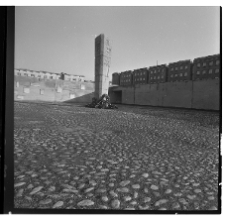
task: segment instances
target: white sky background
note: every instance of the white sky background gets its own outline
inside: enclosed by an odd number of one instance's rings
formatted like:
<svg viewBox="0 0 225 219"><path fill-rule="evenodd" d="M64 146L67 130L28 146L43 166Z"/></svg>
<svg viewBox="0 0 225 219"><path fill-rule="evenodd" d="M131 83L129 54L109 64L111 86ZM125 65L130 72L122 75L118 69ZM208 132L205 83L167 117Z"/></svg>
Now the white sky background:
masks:
<svg viewBox="0 0 225 219"><path fill-rule="evenodd" d="M112 43L112 54L110 71L110 75L114 72L119 72L139 68L153 66L157 64L167 64L171 62L188 59L193 59L200 56L205 56L219 53L220 32L219 31L220 25L219 21L220 17L219 11L219 7L154 7L149 6L137 7L77 7L73 6L67 7L22 7L16 7L15 38L15 67L66 73L83 75L88 79L94 80L94 40L96 36L102 33L109 37Z"/></svg>

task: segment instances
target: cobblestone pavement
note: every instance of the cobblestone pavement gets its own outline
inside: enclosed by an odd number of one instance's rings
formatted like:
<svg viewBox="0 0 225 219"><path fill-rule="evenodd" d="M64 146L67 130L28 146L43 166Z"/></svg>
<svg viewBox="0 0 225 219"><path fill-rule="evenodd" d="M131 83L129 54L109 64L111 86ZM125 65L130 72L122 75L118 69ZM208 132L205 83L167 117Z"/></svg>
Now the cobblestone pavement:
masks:
<svg viewBox="0 0 225 219"><path fill-rule="evenodd" d="M56 105L15 102L15 124L14 135L15 147L14 154L15 158L14 201L15 208L50 208L73 209L117 209L140 210L216 210L218 206L217 193L218 193L219 113L215 112L194 111L171 109L163 109L151 107L135 107L119 105L119 110L104 110L87 108L75 105Z"/></svg>

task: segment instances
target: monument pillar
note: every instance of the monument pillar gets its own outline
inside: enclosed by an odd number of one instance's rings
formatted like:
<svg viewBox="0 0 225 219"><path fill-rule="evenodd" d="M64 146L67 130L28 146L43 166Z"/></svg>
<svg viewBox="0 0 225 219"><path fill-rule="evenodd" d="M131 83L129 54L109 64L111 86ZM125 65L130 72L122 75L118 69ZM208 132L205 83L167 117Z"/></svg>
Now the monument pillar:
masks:
<svg viewBox="0 0 225 219"><path fill-rule="evenodd" d="M109 39L103 34L101 34L95 38L95 96L96 98L100 98L102 95L103 94L108 94L109 82L109 69L111 62L111 45Z"/></svg>

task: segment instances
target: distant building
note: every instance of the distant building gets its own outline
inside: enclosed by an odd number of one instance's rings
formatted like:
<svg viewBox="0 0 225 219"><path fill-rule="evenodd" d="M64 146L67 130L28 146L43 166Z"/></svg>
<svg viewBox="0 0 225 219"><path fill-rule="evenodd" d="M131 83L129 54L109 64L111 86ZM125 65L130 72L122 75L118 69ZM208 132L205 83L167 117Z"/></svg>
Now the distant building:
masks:
<svg viewBox="0 0 225 219"><path fill-rule="evenodd" d="M84 82L85 78L85 76L81 75L79 75L79 80L82 82Z"/></svg>
<svg viewBox="0 0 225 219"><path fill-rule="evenodd" d="M84 80L84 82L95 83L93 80Z"/></svg>
<svg viewBox="0 0 225 219"><path fill-rule="evenodd" d="M63 75L64 79L64 80L69 81L84 82L85 78L85 76L81 75L74 75L66 73L62 73L64 72L60 73Z"/></svg>
<svg viewBox="0 0 225 219"><path fill-rule="evenodd" d="M70 81L84 82L85 78L85 76L81 75L74 75L66 73L60 72L62 73L57 73L45 71L38 71L26 69L21 68L17 68L15 69L14 70L14 74L18 76L23 76L39 78L44 79L59 79L63 80Z"/></svg>

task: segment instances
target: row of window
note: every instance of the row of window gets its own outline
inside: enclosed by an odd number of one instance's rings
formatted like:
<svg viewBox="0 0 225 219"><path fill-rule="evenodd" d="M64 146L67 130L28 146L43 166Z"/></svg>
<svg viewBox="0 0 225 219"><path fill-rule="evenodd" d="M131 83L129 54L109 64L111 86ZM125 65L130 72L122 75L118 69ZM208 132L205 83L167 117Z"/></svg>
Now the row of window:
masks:
<svg viewBox="0 0 225 219"><path fill-rule="evenodd" d="M150 74L158 73L156 72L160 73L160 72L164 73L165 71L165 69L158 69L158 71L156 70L152 70L151 69Z"/></svg>
<svg viewBox="0 0 225 219"><path fill-rule="evenodd" d="M180 65L182 66L170 67L169 68L170 71L179 70L188 69L190 65ZM157 69L153 70L150 70L150 74L153 74L159 72L157 73L162 72L163 72L166 70L164 69ZM219 65L220 64L220 60L213 60L208 63L210 65L208 66L212 66L214 65L214 61L216 65ZM207 66L207 62L202 62L204 63L197 63L197 67L205 67ZM139 75L141 76L146 74L146 72L142 72L140 73L136 73L133 75ZM129 75L122 75L122 77L130 77L130 73Z"/></svg>
<svg viewBox="0 0 225 219"><path fill-rule="evenodd" d="M182 66L178 67L179 66L175 67L172 67L171 66L170 71L177 70L181 69L179 70L188 69L188 68L187 64L186 66Z"/></svg>
<svg viewBox="0 0 225 219"><path fill-rule="evenodd" d="M45 79L49 78L45 75L42 77ZM31 77L37 77L33 74L31 74ZM28 76L28 74L26 73L24 73L24 76ZM49 79L53 79L53 76L50 76ZM36 76L39 78L41 78L41 75ZM18 73L18 75L19 75L19 74Z"/></svg>
<svg viewBox="0 0 225 219"><path fill-rule="evenodd" d="M150 70L149 74L150 73L151 74L158 73L156 72L160 73L164 73L165 71L165 69L156 69L154 70ZM137 73L134 73L134 76L144 76L148 73L145 72L141 72ZM126 78L131 76L131 74L127 75L122 74L122 76L121 74L122 78ZM185 69L189 68L188 67L187 64L186 66L182 66L181 65L180 70ZM178 70L178 67L174 67L170 68L170 71L177 70Z"/></svg>
<svg viewBox="0 0 225 219"><path fill-rule="evenodd" d="M144 72L140 72L138 73L134 73L134 76L144 76L148 73ZM149 74L157 73L157 70L153 70L149 72L151 73ZM122 73L122 77L126 77L124 78L128 77L132 76L130 74L128 75L123 75ZM164 72L164 69L158 69L158 72Z"/></svg>
<svg viewBox="0 0 225 219"><path fill-rule="evenodd" d="M150 77L150 80L155 79L161 79L159 78L163 79L164 78L163 74L162 76L160 76L156 77L158 76Z"/></svg>
<svg viewBox="0 0 225 219"><path fill-rule="evenodd" d="M181 77L186 76L188 76L188 74L186 71L185 73L175 74L173 75L172 73L170 76L171 78L181 76ZM163 80L164 76L162 75L160 76L149 77L151 78L149 79L158 79L162 78ZM135 78L134 81L144 81L147 79L145 78ZM126 82L130 82L130 80L123 80Z"/></svg>
<svg viewBox="0 0 225 219"><path fill-rule="evenodd" d="M170 68L170 71L177 70L178 70L181 69L179 70L188 69L188 65L185 66L175 67ZM150 72L148 73L152 74L156 73L159 72L157 73L164 72L165 72L165 69L156 69L154 70L150 70ZM141 75L146 75L146 72L142 72L138 73L134 73L135 77L137 75L143 76ZM129 76L125 75L122 76L125 77L129 77L130 75Z"/></svg>
<svg viewBox="0 0 225 219"><path fill-rule="evenodd" d="M17 75L21 75L21 72L17 72ZM47 74L56 75L53 73L49 73ZM24 73L22 74L27 75L29 73ZM30 73L35 71L29 71ZM39 73L37 72L36 72L37 74ZM28 71L23 71L26 72Z"/></svg>
<svg viewBox="0 0 225 219"><path fill-rule="evenodd" d="M30 76L26 73L22 74L25 76ZM37 77L33 74L29 75L32 77ZM18 76L21 76L21 73L17 73ZM43 77L44 78L48 78L45 74ZM48 77L51 79L53 79L53 76ZM41 75L36 76L40 78L41 78Z"/></svg>
<svg viewBox="0 0 225 219"><path fill-rule="evenodd" d="M202 74L206 74L206 70L201 71L203 72L199 71L197 71L196 74L199 75L202 73ZM214 73L213 72L213 69L211 69L207 72L210 74ZM219 69L217 69L216 68L215 73L219 73Z"/></svg>
<svg viewBox="0 0 225 219"><path fill-rule="evenodd" d="M82 79L72 78L68 78L64 80L68 81L82 81Z"/></svg>
<svg viewBox="0 0 225 219"><path fill-rule="evenodd" d="M35 77L35 75L31 74L31 77ZM41 78L41 75L36 76L39 78ZM53 79L53 76L48 77L51 79ZM43 78L47 78L46 74Z"/></svg>
<svg viewBox="0 0 225 219"><path fill-rule="evenodd" d="M66 80L71 81L82 81L82 80L80 77L79 79L75 78L69 78ZM44 75L43 78L46 79L48 78L48 76L46 75ZM50 79L54 79L54 77L53 76L49 76L49 78ZM37 77L33 74L29 75L32 77ZM28 74L26 73L22 74L25 76L28 76ZM21 73L17 73L18 76L21 76ZM39 78L41 78L41 75L36 76ZM55 79L59 79L59 77L58 77Z"/></svg>
<svg viewBox="0 0 225 219"><path fill-rule="evenodd" d="M197 63L197 67L204 67L208 65L206 64L208 63L204 62L201 64L202 63ZM210 61L212 62L209 62L209 66L213 66L214 64L214 61ZM220 64L220 60L216 60L216 63L215 64L218 65Z"/></svg>
<svg viewBox="0 0 225 219"><path fill-rule="evenodd" d="M147 79L145 78L136 78L133 80L138 81L143 81L141 80L145 81Z"/></svg>
<svg viewBox="0 0 225 219"><path fill-rule="evenodd" d="M145 76L146 74L146 72L142 72L138 73L135 73L134 76L143 76L141 75Z"/></svg>
<svg viewBox="0 0 225 219"><path fill-rule="evenodd" d="M171 74L170 76L171 78L181 76L179 77L188 76L188 73L186 71L183 75L183 73L177 74L173 74L175 75Z"/></svg>
<svg viewBox="0 0 225 219"><path fill-rule="evenodd" d="M123 78L126 78L131 76L131 74L127 75L122 75Z"/></svg>
<svg viewBox="0 0 225 219"><path fill-rule="evenodd" d="M186 71L185 73L173 74L175 75L171 74L170 76L171 78L175 77L179 77L179 76L181 77L186 76L184 77L188 76L188 74ZM138 81L144 81L147 79L145 78L136 78L133 80ZM160 79L160 76L153 76L155 77L150 77L150 79ZM213 73L213 69L210 69L209 72L209 74L212 74ZM199 75L201 74L201 71L197 71L196 74ZM215 73L219 73L219 69L217 69L216 68ZM206 70L204 70L203 69L202 74L206 74ZM130 80L126 80L123 82L130 82ZM162 74L161 78L163 79L164 77Z"/></svg>
<svg viewBox="0 0 225 219"><path fill-rule="evenodd" d="M122 83L125 82L130 82L132 80L129 79L127 80L123 80Z"/></svg>

